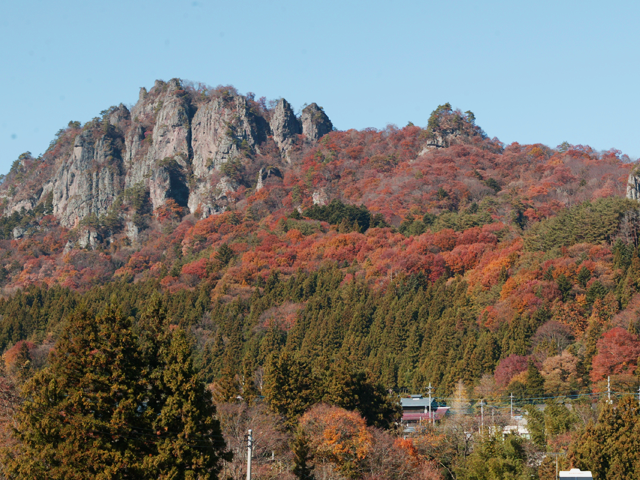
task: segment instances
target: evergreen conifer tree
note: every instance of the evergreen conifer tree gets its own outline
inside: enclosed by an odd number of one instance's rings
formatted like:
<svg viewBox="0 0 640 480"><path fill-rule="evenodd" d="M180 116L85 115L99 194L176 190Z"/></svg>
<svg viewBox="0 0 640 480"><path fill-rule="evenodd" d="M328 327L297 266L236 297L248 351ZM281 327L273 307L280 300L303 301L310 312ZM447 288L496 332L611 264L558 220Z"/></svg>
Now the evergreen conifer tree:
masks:
<svg viewBox="0 0 640 480"><path fill-rule="evenodd" d="M116 478L119 472L124 479L140 473L140 459L152 452L148 440L138 435L150 414L144 405L144 384L140 382L141 372L138 352L130 328L130 323L119 315L109 312L97 321L85 310L74 315L60 338L49 367L36 375L25 387L26 401L18 417L17 437L20 442L18 454L5 460L10 476L17 478L97 478Z"/></svg>
<svg viewBox="0 0 640 480"><path fill-rule="evenodd" d="M234 258L234 254L233 250L229 247L227 243L223 243L216 253L215 258L222 266L226 265Z"/></svg>
<svg viewBox="0 0 640 480"><path fill-rule="evenodd" d="M562 295L563 301L567 301L570 296L570 292L572 288L572 285L569 279L563 274L560 274L557 279L557 285Z"/></svg>
<svg viewBox="0 0 640 480"><path fill-rule="evenodd" d="M538 398L544 396L544 378L541 374L538 369L533 362L534 361L529 361L528 365L526 381L526 385L527 395L534 398Z"/></svg>
<svg viewBox="0 0 640 480"><path fill-rule="evenodd" d="M222 370L221 375L214 383L215 388L214 395L214 400L218 403L235 402L240 394L240 386L235 373L231 368L225 366Z"/></svg>
<svg viewBox="0 0 640 480"><path fill-rule="evenodd" d="M291 445L294 458L294 467L292 471L296 478L303 480L315 480L313 473L314 466L310 463L311 459L310 448L305 434L303 430L299 428Z"/></svg>
<svg viewBox="0 0 640 480"><path fill-rule="evenodd" d="M217 479L222 460L229 458L210 397L193 369L190 346L182 329L160 333L158 318L154 324L152 304L147 319L151 333L145 338L139 338L132 329L131 321L111 308L97 318L85 310L75 313L68 322L52 354L49 366L36 374L24 387L25 402L17 418L16 436L20 444L15 452L4 452L3 462L10 479L109 479L124 478L147 479L182 479L186 478Z"/></svg>
<svg viewBox="0 0 640 480"><path fill-rule="evenodd" d="M581 434L576 437L570 448L568 456L572 464L580 469L592 471L594 478L636 479L640 473L640 418L637 400L631 397L624 397L616 406L607 404L603 406L596 424L589 423Z"/></svg>
<svg viewBox="0 0 640 480"><path fill-rule="evenodd" d="M143 465L143 471L148 478L167 479L191 478L206 479L217 479L223 460L231 460L231 455L227 451L218 420L215 418L216 410L209 391L199 379L194 369L190 345L183 329L174 329L168 342L161 347L162 371L158 378L163 395L161 408L153 418L152 429L158 438L154 455L147 456Z"/></svg>
<svg viewBox="0 0 640 480"><path fill-rule="evenodd" d="M294 359L285 351L280 354L269 356L265 370L264 387L263 391L266 400L274 412L281 414L291 421L299 416L310 406L314 403L316 392L314 392L311 370L305 362Z"/></svg>

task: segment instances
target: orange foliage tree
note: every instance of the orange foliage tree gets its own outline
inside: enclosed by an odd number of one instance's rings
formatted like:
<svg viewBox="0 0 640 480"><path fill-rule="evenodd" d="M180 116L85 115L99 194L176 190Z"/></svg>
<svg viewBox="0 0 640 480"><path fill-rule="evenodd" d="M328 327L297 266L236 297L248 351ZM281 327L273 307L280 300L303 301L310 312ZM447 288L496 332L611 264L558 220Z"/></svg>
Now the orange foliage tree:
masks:
<svg viewBox="0 0 640 480"><path fill-rule="evenodd" d="M341 473L349 478L360 478L365 460L373 448L373 436L367 428L365 420L356 412L346 410L338 407L320 404L315 406L302 416L300 424L308 437L316 458L321 461L333 463Z"/></svg>

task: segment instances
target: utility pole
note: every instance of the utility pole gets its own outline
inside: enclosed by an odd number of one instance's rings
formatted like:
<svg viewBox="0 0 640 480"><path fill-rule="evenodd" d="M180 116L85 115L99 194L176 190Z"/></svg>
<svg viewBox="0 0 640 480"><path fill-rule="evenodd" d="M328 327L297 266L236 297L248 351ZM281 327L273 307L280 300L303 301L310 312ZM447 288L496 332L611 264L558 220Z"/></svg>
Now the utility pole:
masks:
<svg viewBox="0 0 640 480"><path fill-rule="evenodd" d="M563 455L565 455L565 452L551 452L547 454L553 456L554 456L556 461L556 470L555 479L558 480L558 456Z"/></svg>
<svg viewBox="0 0 640 480"><path fill-rule="evenodd" d="M246 479L251 480L251 469L253 440L252 435L252 431L250 428L248 431L247 458L247 475Z"/></svg>
<svg viewBox="0 0 640 480"><path fill-rule="evenodd" d="M608 376L608 377L607 386L608 404L610 404L612 403L611 398L610 378L610 376Z"/></svg>
<svg viewBox="0 0 640 480"><path fill-rule="evenodd" d="M639 386L638 393L638 400L640 406L640 388Z"/></svg>
<svg viewBox="0 0 640 480"><path fill-rule="evenodd" d="M511 419L513 419L513 393L511 393L510 396L510 411Z"/></svg>
<svg viewBox="0 0 640 480"><path fill-rule="evenodd" d="M434 423L432 417L432 387L430 382L428 388L427 386L428 392L428 414L429 412L428 421L431 425L432 424Z"/></svg>
<svg viewBox="0 0 640 480"><path fill-rule="evenodd" d="M484 432L484 401L483 398L480 402L481 412L481 433L483 436Z"/></svg>

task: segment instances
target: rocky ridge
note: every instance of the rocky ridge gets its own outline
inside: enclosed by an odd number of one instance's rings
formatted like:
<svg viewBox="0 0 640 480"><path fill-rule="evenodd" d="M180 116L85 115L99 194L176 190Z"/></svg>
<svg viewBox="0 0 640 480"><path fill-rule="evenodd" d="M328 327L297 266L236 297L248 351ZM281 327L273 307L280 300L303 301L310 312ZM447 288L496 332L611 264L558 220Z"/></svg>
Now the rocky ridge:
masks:
<svg viewBox="0 0 640 480"><path fill-rule="evenodd" d="M240 180L233 175L233 166L240 163L257 185L244 185L249 188L260 187L263 180L277 171L278 165L263 165L258 158L263 150L276 149L283 167L293 162L292 153L296 146L306 142L316 142L334 127L321 107L314 103L305 107L300 117L296 117L291 106L285 99L280 99L271 110L248 96L239 95L231 86L199 91L184 86L181 80L173 79L167 82L158 80L150 90L141 89L138 101L130 110L122 104L112 107L78 130L72 145L61 149L55 141L44 163L24 178L22 182L39 187L1 191L5 213L31 209L52 195L52 213L64 227L73 228L89 217L106 217L121 202L135 192L155 210L168 204L175 204L203 217L225 210L228 196L240 186ZM136 231L131 219L125 219L127 230Z"/></svg>

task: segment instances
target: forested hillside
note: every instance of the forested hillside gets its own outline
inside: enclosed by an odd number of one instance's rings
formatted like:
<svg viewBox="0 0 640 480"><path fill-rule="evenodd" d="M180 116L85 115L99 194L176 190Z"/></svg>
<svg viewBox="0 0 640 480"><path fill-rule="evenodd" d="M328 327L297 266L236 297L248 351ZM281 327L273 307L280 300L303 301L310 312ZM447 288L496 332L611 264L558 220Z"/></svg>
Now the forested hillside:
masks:
<svg viewBox="0 0 640 480"><path fill-rule="evenodd" d="M275 127L287 123L289 103L257 101L228 87L213 89L179 83L140 97L141 145L150 152L164 141L157 131L166 100L155 112L146 103L165 94L185 106L184 127L196 132L196 118L203 109L242 104L254 125L229 115L226 129L237 141L210 163L206 175L199 173L191 139L184 157L168 156L157 167L167 175L162 198L156 177L112 189L108 207L70 217L71 196L62 207L54 186L46 193L47 180L78 152L78 138L110 139L112 153L130 140L133 118L114 120L115 106L84 126L74 122L59 132L49 151L37 159L26 153L17 160L2 184L4 216L0 220L0 285L0 343L8 370L27 352L34 368L41 368L72 314L82 309L101 316L112 306L136 325L152 298L165 313L168 325L182 327L190 337L196 368L220 405L263 398L289 428L316 403L323 402L359 412L369 427L389 428L397 418L397 407L387 394L421 393L431 383L440 402L450 404L455 393L499 403L512 393L520 403L603 393L609 377L614 393L634 393L640 385L640 259L638 249L640 204L624 195L632 163L618 151L597 152L582 145L504 145L481 130L473 113L454 110L448 103L437 108L424 128L410 124L401 128L317 132L331 123L319 106L284 138ZM467 463L434 464L421 446L421 458L447 478L474 478L470 472L483 455L479 446ZM247 134L263 122L264 138ZM116 154L104 158L117 173ZM210 203L195 201L211 189ZM344 466L341 475L359 476Z"/></svg>

